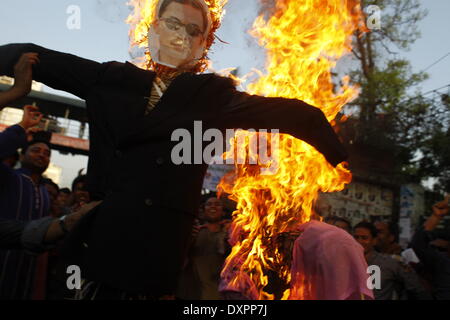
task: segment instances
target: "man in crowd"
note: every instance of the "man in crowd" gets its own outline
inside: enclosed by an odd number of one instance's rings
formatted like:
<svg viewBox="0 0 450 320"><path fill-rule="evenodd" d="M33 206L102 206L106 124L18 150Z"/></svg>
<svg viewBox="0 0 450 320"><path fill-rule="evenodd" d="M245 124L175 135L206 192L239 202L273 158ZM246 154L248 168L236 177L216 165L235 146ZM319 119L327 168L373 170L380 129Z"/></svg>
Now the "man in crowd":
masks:
<svg viewBox="0 0 450 320"><path fill-rule="evenodd" d="M221 269L229 250L227 242L228 237L229 221L223 219L224 214L222 201L215 197L210 197L206 202L204 206L204 214L205 224L194 228L193 244L188 257L189 261L184 273L181 277L185 279L181 284L180 298L208 300L217 300L222 299L218 290ZM185 293L189 294L189 291L191 296L184 296ZM190 285L190 289L186 287Z"/></svg>
<svg viewBox="0 0 450 320"><path fill-rule="evenodd" d="M351 224L347 219L340 217L335 217L334 223L331 223L334 225L344 230L350 234L352 233L352 228Z"/></svg>
<svg viewBox="0 0 450 320"><path fill-rule="evenodd" d="M25 222L41 218L49 215L50 205L49 195L42 179L42 173L47 169L50 159L50 149L48 142L35 140L27 143L27 131L39 123L42 116L39 112L37 107L31 106L25 106L22 121L18 124L10 127L0 134L0 156L11 153L21 147L21 169L14 170L0 163L0 218L4 220L13 220ZM29 299L33 290L33 285L36 274L36 265L44 262L35 257L29 256L22 252L0 251L0 265L2 265L2 271L0 275L0 297L4 299Z"/></svg>
<svg viewBox="0 0 450 320"><path fill-rule="evenodd" d="M87 176L82 174L81 174L75 178L72 183L72 199L71 208L72 210L76 210L82 205L90 202L90 196L88 191L87 190Z"/></svg>
<svg viewBox="0 0 450 320"><path fill-rule="evenodd" d="M66 199L66 201L64 201L65 205L62 205L62 211L64 214L68 214L79 209L83 205L90 202L90 196L87 190L87 176L79 173L79 174L72 182L72 191Z"/></svg>
<svg viewBox="0 0 450 320"><path fill-rule="evenodd" d="M49 200L47 191L42 183L42 174L48 166L50 154L50 148L46 142L38 141L27 142L27 136L40 121L42 117L37 107L25 106L22 120L19 124L8 128L0 134L0 158L5 158L15 153L21 147L23 152L20 156L21 168L16 171L4 163L0 163L0 219L9 221L9 228L17 222L25 222L44 217L49 214ZM0 276L0 299L29 299L36 290L34 286L35 277L45 276L45 270L38 271L37 264L42 265L43 261L20 252L0 250L0 265L2 266ZM7 104L25 95L31 90L32 74L32 65L39 61L37 54L23 54L14 66L15 81L12 88L5 92L0 93L0 110ZM15 230L20 232L22 226Z"/></svg>
<svg viewBox="0 0 450 320"><path fill-rule="evenodd" d="M62 207L69 207L70 205L71 192L69 188L62 188L59 190L58 197L58 201Z"/></svg>
<svg viewBox="0 0 450 320"><path fill-rule="evenodd" d="M403 298L403 291L406 291L408 298L419 300L427 300L432 298L421 284L419 278L413 271L409 271L400 265L400 262L387 255L379 253L375 250L377 231L372 223L363 221L357 224L354 228L354 237L361 245L364 249L364 255L369 267L373 265L380 267L380 286L374 288L374 295L376 300L391 300Z"/></svg>
<svg viewBox="0 0 450 320"><path fill-rule="evenodd" d="M43 181L49 195L50 201L50 215L53 217L60 217L62 214L62 207L59 201L59 186L50 179L46 177Z"/></svg>
<svg viewBox="0 0 450 320"><path fill-rule="evenodd" d="M391 221L378 221L373 224L377 230L377 241L376 248L378 252L389 255L393 255L400 256L401 252L402 252L402 248L397 242L398 233L398 229L397 224Z"/></svg>
<svg viewBox="0 0 450 320"><path fill-rule="evenodd" d="M445 199L433 205L432 210L432 214L420 228L416 232L409 246L414 250L425 270L431 277L431 282L434 298L438 300L450 300L450 233L448 229L439 234L434 229L449 212L449 203L450 195L447 195Z"/></svg>

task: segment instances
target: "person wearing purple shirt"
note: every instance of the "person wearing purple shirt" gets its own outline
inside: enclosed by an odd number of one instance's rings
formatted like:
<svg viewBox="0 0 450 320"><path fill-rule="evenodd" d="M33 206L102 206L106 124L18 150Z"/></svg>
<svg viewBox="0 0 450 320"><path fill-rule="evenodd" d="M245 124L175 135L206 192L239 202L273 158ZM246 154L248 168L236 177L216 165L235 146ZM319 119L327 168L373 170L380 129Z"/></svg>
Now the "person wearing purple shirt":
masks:
<svg viewBox="0 0 450 320"><path fill-rule="evenodd" d="M0 158L13 154L17 149L22 148L21 161L21 168L16 170L0 163L0 219L14 221L26 222L42 218L49 214L49 198L46 188L41 182L42 174L48 167L50 158L50 148L47 142L39 141L28 142L27 136L31 133L42 117L37 107L26 105L22 121L18 124L10 127L0 134ZM29 255L22 251L0 250L0 299L27 299L31 297L36 268L36 257ZM31 66L38 61L36 55L28 54L22 57L15 67L15 83L13 87L0 95L0 107L28 93L31 89Z"/></svg>

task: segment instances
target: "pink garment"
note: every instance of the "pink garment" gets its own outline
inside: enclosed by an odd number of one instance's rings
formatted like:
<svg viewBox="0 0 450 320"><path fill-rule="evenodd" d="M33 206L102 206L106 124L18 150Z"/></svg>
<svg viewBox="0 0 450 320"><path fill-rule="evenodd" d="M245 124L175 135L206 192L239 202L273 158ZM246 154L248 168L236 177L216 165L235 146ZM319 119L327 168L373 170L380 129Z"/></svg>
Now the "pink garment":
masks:
<svg viewBox="0 0 450 320"><path fill-rule="evenodd" d="M298 230L303 233L296 239L294 245L291 272L291 291L289 299L326 300L373 299L373 291L367 287L367 280L369 276L367 272L367 265L362 248L350 234L340 228L314 220L299 226Z"/></svg>
<svg viewBox="0 0 450 320"><path fill-rule="evenodd" d="M373 299L373 291L367 287L367 280L369 276L367 272L367 264L363 253L363 249L350 234L343 230L325 223L313 220L298 227L301 234L294 242L293 257L291 268L291 288L289 300L350 300ZM233 284L231 280L242 262L236 260L229 263L236 268L228 268L222 273L219 290L225 299L242 300L254 300L258 298L258 293L256 288L249 277L244 273L240 283Z"/></svg>

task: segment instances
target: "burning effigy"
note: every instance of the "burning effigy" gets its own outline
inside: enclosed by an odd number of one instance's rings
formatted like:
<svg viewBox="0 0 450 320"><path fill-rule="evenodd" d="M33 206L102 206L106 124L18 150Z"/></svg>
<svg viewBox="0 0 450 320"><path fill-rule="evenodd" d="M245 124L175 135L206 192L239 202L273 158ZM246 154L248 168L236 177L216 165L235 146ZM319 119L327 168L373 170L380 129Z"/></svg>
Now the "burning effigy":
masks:
<svg viewBox="0 0 450 320"><path fill-rule="evenodd" d="M218 187L237 203L237 209L233 214L233 223L229 241L233 246L222 271L224 291L239 292L245 297L253 299L273 299L275 295L265 292L268 281L267 271L274 272L289 288L283 293L283 299L300 299L308 297L300 282L292 283L291 262L286 260L286 253L279 247L280 236L297 232L299 226L310 221L313 214L313 206L320 192L341 191L351 180L351 174L343 162L335 167L313 146L288 134L262 133L238 131L230 143L231 149L223 155L225 159L236 157L253 160L252 165L247 162L236 164L232 179L224 179ZM362 13L358 0L274 0L262 2L267 9L254 22L250 33L266 51L267 60L265 70L261 71L258 79L246 85L245 91L250 94L301 100L320 109L331 124L336 125L335 118L344 106L357 96L358 89L350 85L348 76L342 76L337 86L331 72L339 59L351 51L352 38L356 30L363 30ZM161 41L153 26L161 9L159 0L142 1L133 0L129 3L134 7L134 13L129 16L131 47L146 48L139 62L140 66L164 75L166 68L179 68L183 65L166 64L161 58ZM205 40L200 49L184 56L192 55L187 65L199 72L205 71L208 64L207 53L215 38L214 33L220 25L227 0L205 0L201 5L209 10L208 24L204 30ZM277 153L275 170L268 174L262 170L268 166L250 145L261 139L261 134L273 153ZM234 152L237 141L244 141L245 147L239 152ZM271 135L277 135L277 145L272 145ZM269 165L274 167L273 160ZM175 30L169 23L168 27Z"/></svg>
<svg viewBox="0 0 450 320"><path fill-rule="evenodd" d="M226 290L235 290L255 299L273 299L273 295L266 293L263 288L268 284L267 271L274 270L283 281L291 286L283 295L284 299L303 299L301 284L292 284L290 264L285 261L284 254L272 242L280 235L295 231L298 226L311 220L312 209L319 192L332 192L341 190L351 181L351 173L342 164L334 168L326 161L324 157L308 144L289 135L281 135L278 149L279 155L278 172L273 175L265 175L254 169L254 165L243 164L236 167L235 178L232 184L224 180L221 186L237 203L237 210L234 214L233 224L234 228L231 237L233 249L226 262L222 275L227 278ZM299 99L319 107L331 123L335 124L334 119L343 106L357 96L357 88L350 86L348 77L344 76L340 81L342 85L339 90L335 89L331 72L340 58L350 52L352 36L357 29L363 28L361 8L358 1L325 0L321 1L288 1L274 1L267 14L260 15L254 23L251 33L265 49L267 55L266 70L259 79L247 86L249 93Z"/></svg>

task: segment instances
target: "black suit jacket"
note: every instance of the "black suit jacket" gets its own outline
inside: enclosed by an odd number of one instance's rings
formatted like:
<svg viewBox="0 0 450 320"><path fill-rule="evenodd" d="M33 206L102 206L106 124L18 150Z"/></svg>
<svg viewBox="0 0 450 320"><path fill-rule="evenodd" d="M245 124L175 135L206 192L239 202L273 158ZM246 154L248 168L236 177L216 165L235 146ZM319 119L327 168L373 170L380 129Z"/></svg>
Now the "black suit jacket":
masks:
<svg viewBox="0 0 450 320"><path fill-rule="evenodd" d="M31 44L11 44L0 47L0 74L13 75L13 66L23 52L39 52L40 63L33 67L33 78L51 87L72 93L86 100L90 126L90 148L88 170L88 186L93 199L104 199L103 203L81 223L85 241L88 246L84 255L85 268L90 277L128 291L145 292L157 292L152 288L163 286L148 278L156 277L169 281L181 263L185 243L189 237L192 220L198 209L203 178L207 168L207 164L173 164L171 160L171 150L179 142L171 141L171 134L175 129L184 128L194 136L194 120L202 121L203 132L209 128L224 130L228 128L279 129L281 133L288 133L313 145L333 166L346 159L346 152L321 110L298 100L255 96L237 91L232 80L212 74L182 74L173 81L153 111L146 116L144 114L155 73L138 68L129 63L108 62L102 64L71 55L50 50Z"/></svg>

